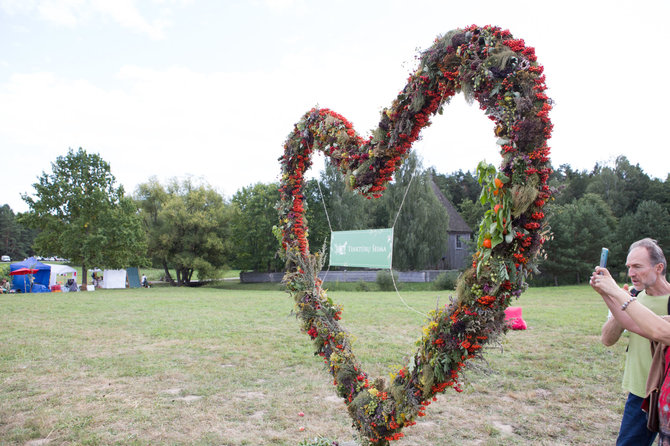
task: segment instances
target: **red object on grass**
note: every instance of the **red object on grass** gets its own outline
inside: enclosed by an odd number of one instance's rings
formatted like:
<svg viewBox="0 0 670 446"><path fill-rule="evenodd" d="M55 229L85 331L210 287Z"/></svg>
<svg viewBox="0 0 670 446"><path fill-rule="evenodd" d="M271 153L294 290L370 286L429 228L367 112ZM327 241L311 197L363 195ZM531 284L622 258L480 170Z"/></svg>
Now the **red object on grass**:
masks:
<svg viewBox="0 0 670 446"><path fill-rule="evenodd" d="M527 325L522 317L522 307L508 307L505 311L505 319L510 328L514 330L523 330L527 329Z"/></svg>

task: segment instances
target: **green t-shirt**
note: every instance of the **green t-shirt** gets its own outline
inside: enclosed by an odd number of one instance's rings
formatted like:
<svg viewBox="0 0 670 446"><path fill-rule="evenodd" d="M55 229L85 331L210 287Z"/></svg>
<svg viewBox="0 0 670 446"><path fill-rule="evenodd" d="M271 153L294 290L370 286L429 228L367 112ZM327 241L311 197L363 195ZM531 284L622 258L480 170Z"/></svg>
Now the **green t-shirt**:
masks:
<svg viewBox="0 0 670 446"><path fill-rule="evenodd" d="M644 398L646 391L646 383L652 359L649 340L641 336L631 332L629 335L629 341L622 384L622 388L635 395ZM667 315L668 295L662 296L648 296L644 290L637 296L639 304L641 303L658 315Z"/></svg>

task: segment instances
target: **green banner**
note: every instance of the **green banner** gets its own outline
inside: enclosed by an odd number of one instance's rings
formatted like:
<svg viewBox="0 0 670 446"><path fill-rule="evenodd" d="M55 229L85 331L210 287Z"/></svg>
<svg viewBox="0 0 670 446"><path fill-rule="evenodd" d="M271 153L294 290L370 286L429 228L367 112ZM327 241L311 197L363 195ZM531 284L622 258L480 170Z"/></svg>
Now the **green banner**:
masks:
<svg viewBox="0 0 670 446"><path fill-rule="evenodd" d="M353 231L336 231L331 233L330 254L330 265L339 266L378 268L390 269L392 264L393 238L393 228L386 229L363 230Z"/></svg>

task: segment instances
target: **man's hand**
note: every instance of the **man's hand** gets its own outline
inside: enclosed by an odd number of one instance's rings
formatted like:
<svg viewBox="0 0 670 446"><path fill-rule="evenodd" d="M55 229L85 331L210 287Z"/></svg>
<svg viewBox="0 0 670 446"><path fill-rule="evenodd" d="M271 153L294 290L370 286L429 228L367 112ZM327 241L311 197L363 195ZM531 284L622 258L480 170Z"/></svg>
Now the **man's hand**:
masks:
<svg viewBox="0 0 670 446"><path fill-rule="evenodd" d="M614 280L609 272L606 268L596 267L595 270L590 279L590 284L595 291L602 295L611 295L621 290Z"/></svg>

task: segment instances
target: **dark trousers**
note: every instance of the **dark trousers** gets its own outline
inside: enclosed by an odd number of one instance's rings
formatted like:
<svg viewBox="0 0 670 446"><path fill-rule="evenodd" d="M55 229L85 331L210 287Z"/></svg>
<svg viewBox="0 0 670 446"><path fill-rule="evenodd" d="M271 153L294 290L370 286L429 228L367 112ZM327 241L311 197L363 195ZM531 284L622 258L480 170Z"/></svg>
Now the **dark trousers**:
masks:
<svg viewBox="0 0 670 446"><path fill-rule="evenodd" d="M618 437L616 442L616 446L651 446L656 437L657 433L647 430L647 414L640 408L644 399L631 393L630 392L625 406Z"/></svg>

